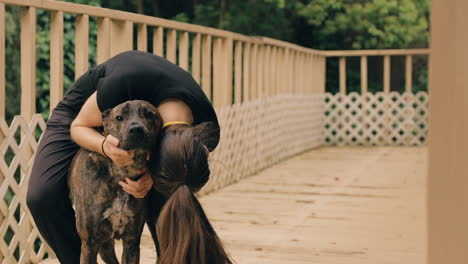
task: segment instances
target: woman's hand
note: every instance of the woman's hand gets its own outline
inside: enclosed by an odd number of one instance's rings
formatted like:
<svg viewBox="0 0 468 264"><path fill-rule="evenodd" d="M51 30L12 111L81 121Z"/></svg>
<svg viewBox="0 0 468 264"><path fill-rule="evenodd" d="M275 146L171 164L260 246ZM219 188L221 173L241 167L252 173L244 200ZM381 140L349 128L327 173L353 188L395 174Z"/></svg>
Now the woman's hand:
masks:
<svg viewBox="0 0 468 264"><path fill-rule="evenodd" d="M133 157L134 159L134 151L126 151L119 148L119 140L111 135L108 135L105 139L102 147L105 155L111 159L118 167L124 167L130 165L134 162Z"/></svg>
<svg viewBox="0 0 468 264"><path fill-rule="evenodd" d="M118 184L122 186L123 190L136 198L144 198L151 188L152 188L153 184L153 180L149 170L146 169L141 172L145 174L139 179L140 180L134 181L127 177L124 183L124 181L120 181Z"/></svg>

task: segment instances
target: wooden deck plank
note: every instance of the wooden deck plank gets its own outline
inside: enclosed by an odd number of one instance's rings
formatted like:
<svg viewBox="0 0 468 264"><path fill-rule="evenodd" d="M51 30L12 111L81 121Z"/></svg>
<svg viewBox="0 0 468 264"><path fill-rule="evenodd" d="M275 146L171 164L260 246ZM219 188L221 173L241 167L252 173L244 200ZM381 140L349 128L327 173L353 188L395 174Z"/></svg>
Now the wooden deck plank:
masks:
<svg viewBox="0 0 468 264"><path fill-rule="evenodd" d="M427 147L324 147L299 155L266 170L257 175L201 198L201 203L230 254L236 262L244 264L279 263L303 264L308 263L334 264L399 263L425 263L426 253L425 189L427 169ZM142 263L154 263L154 247L147 231L145 231L142 244Z"/></svg>

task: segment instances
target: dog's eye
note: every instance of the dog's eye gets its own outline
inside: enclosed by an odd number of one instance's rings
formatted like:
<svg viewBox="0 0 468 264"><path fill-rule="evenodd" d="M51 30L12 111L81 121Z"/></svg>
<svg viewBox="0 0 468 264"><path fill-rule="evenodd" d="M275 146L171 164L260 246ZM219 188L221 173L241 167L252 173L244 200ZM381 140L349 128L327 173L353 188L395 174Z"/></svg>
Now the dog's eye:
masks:
<svg viewBox="0 0 468 264"><path fill-rule="evenodd" d="M155 114L151 112L147 111L144 113L145 118L147 118L151 119L155 117Z"/></svg>
<svg viewBox="0 0 468 264"><path fill-rule="evenodd" d="M118 121L123 121L123 117L121 116L116 116L115 120L116 119Z"/></svg>

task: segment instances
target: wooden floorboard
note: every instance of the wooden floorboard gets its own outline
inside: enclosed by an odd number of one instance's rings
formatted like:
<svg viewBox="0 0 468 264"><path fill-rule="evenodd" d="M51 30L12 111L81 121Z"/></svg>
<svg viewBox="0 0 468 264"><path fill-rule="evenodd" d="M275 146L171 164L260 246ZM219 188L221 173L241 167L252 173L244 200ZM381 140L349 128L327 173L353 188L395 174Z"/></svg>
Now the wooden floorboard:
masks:
<svg viewBox="0 0 468 264"><path fill-rule="evenodd" d="M200 199L202 204L229 253L236 262L242 264L280 263L303 264L307 263L334 264L375 264L426 263L426 223L425 194L427 166L427 147L322 147L294 157L265 170L258 174ZM146 231L142 243L142 263L155 263L154 246Z"/></svg>

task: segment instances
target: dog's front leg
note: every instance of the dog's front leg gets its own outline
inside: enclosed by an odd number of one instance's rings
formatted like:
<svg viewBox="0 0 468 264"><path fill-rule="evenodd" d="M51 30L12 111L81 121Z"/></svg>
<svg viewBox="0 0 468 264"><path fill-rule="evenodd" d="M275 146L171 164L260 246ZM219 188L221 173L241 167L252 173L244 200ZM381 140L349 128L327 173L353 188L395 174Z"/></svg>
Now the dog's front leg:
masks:
<svg viewBox="0 0 468 264"><path fill-rule="evenodd" d="M107 264L118 264L118 261L115 253L114 244L114 239L110 239L109 241L104 242L99 252L101 259Z"/></svg>
<svg viewBox="0 0 468 264"><path fill-rule="evenodd" d="M139 264L140 256L140 237L134 236L129 236L123 237L123 253L121 263L124 264Z"/></svg>
<svg viewBox="0 0 468 264"><path fill-rule="evenodd" d="M84 240L85 241L82 241L81 247L80 264L97 264L97 256L99 251L99 247L94 242L94 246L92 242Z"/></svg>

